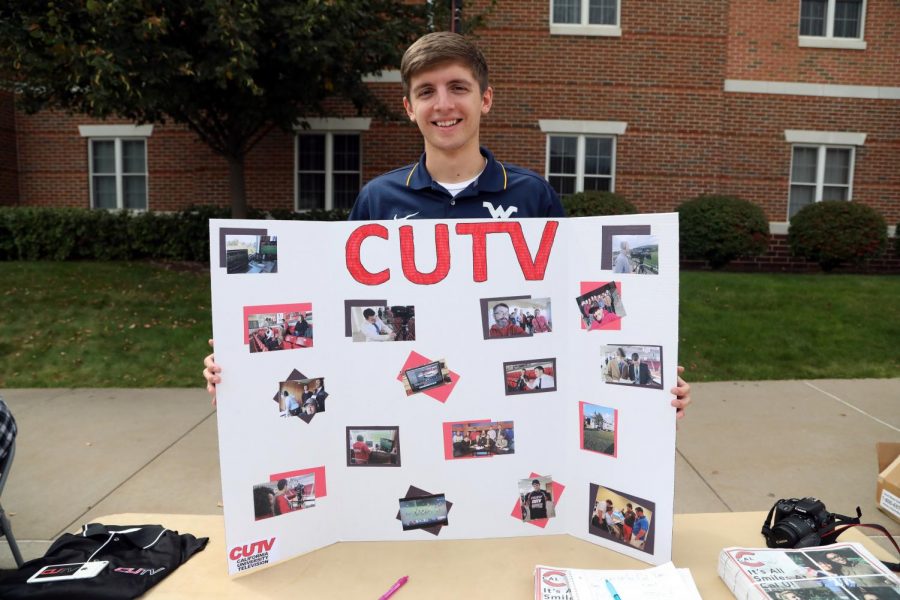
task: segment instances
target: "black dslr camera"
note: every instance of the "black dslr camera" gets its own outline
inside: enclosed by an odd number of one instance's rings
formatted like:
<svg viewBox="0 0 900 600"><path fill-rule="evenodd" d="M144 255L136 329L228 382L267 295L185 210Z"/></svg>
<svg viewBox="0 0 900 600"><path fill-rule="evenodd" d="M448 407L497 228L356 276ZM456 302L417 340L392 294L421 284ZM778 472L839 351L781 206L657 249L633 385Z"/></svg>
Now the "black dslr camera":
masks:
<svg viewBox="0 0 900 600"><path fill-rule="evenodd" d="M770 510L762 528L762 532L769 548L802 548L834 543L843 529L835 534L834 530L838 525L849 524L859 524L860 510L857 506L857 518L853 518L831 513L826 508L823 502L813 497L808 497L801 499L781 499Z"/></svg>

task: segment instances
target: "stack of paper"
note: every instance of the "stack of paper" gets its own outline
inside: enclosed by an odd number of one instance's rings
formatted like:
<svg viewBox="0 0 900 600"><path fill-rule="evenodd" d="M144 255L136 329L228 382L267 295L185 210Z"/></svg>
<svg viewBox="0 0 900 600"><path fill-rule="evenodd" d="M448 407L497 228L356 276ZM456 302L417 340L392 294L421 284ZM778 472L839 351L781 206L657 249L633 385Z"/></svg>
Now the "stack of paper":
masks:
<svg viewBox="0 0 900 600"><path fill-rule="evenodd" d="M631 600L637 599L702 600L689 569L678 569L670 562L657 567L638 570L603 570L569 569L544 566L537 566L535 570L535 600L614 600L607 581L621 598Z"/></svg>

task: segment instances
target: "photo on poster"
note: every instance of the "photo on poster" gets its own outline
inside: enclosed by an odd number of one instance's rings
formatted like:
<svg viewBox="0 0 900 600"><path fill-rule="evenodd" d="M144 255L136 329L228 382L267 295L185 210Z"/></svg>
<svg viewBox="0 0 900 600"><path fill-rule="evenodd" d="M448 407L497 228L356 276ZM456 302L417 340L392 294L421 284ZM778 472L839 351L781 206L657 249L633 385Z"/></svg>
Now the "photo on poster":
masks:
<svg viewBox="0 0 900 600"><path fill-rule="evenodd" d="M246 329L245 333L250 353L308 348L313 346L313 315L310 303L291 305L278 305L279 310L264 311L265 307L244 307Z"/></svg>
<svg viewBox="0 0 900 600"><path fill-rule="evenodd" d="M652 232L652 228L650 224L645 224L641 225L604 225L601 227L600 244L600 268L603 270L613 270L614 266L614 250L621 250L621 244L615 246L612 238L620 236L650 236Z"/></svg>
<svg viewBox="0 0 900 600"><path fill-rule="evenodd" d="M399 498L399 511L402 528L405 532L412 529L425 529L437 526L444 526L449 525L448 516L448 506L444 493L421 496Z"/></svg>
<svg viewBox="0 0 900 600"><path fill-rule="evenodd" d="M278 253L277 236L263 235L226 234L224 235L226 259L226 273L231 274L246 273L250 274L265 273L277 273Z"/></svg>
<svg viewBox="0 0 900 600"><path fill-rule="evenodd" d="M612 240L613 274L638 274L655 275L659 274L658 237L651 235L613 235Z"/></svg>
<svg viewBox="0 0 900 600"><path fill-rule="evenodd" d="M315 473L307 473L302 475L260 483L253 486L253 492L255 520L260 520L315 507L316 498L315 489Z"/></svg>
<svg viewBox="0 0 900 600"><path fill-rule="evenodd" d="M450 459L482 457L490 457L500 455L510 455L515 453L515 434L514 421L470 421L468 422L445 423L444 436L451 439L444 439L445 449L449 446L452 450L446 458Z"/></svg>
<svg viewBox="0 0 900 600"><path fill-rule="evenodd" d="M401 466L399 427L395 426L347 426L346 431L347 467L397 467Z"/></svg>
<svg viewBox="0 0 900 600"><path fill-rule="evenodd" d="M510 337L527 337L537 334L548 333L552 331L552 311L550 298L532 298L528 296L509 296L511 297L485 298L480 300L482 320L482 331L484 339L492 339Z"/></svg>
<svg viewBox="0 0 900 600"><path fill-rule="evenodd" d="M555 517L555 507L553 495L553 482L551 476L539 476L519 480L518 485L521 514L521 521L526 522Z"/></svg>
<svg viewBox="0 0 900 600"><path fill-rule="evenodd" d="M345 301L345 322L349 323L349 337L356 342L415 341L415 307L410 305L391 305L383 301L362 302L364 301Z"/></svg>
<svg viewBox="0 0 900 600"><path fill-rule="evenodd" d="M451 383L450 371L443 358L425 364L407 369L402 372L401 380L407 395L410 395L446 385Z"/></svg>
<svg viewBox="0 0 900 600"><path fill-rule="evenodd" d="M557 391L556 376L556 358L543 358L523 361L503 362L505 395L511 395L526 394Z"/></svg>
<svg viewBox="0 0 900 600"><path fill-rule="evenodd" d="M589 486L589 501L587 519L589 533L623 545L627 545L653 555L655 525L654 518L655 504L645 499L592 483Z"/></svg>
<svg viewBox="0 0 900 600"><path fill-rule="evenodd" d="M602 346L602 372L605 383L621 385L646 387L652 389L663 389L663 352L661 346L641 345L610 344Z"/></svg>
<svg viewBox="0 0 900 600"><path fill-rule="evenodd" d="M835 582L829 582L832 586L826 586L822 581L792 581L783 585L789 585L791 589L785 589L771 590L763 590L771 600L872 600L883 598L879 596L850 595ZM862 592L858 588L854 588L854 592ZM768 585L777 586L777 582Z"/></svg>
<svg viewBox="0 0 900 600"><path fill-rule="evenodd" d="M619 282L600 283L576 299L582 321L582 328L587 330L616 329L621 328L620 319L627 315L621 296L621 287Z"/></svg>
<svg viewBox="0 0 900 600"><path fill-rule="evenodd" d="M613 457L617 457L618 415L618 410L609 407L583 402L579 402L581 422L581 442L580 447L584 450L600 453Z"/></svg>
<svg viewBox="0 0 900 600"><path fill-rule="evenodd" d="M279 416L284 418L289 417L300 417L308 423L315 414L322 413L326 411L326 401L329 395L325 388L324 378L305 378L300 373L300 377L280 382L278 391L273 399L278 403Z"/></svg>

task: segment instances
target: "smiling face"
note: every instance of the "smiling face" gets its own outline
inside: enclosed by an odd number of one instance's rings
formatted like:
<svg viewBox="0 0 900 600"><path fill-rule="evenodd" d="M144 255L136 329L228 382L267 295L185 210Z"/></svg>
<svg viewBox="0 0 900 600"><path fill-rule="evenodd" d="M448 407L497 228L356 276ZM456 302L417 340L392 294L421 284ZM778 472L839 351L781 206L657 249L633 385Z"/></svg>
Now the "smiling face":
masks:
<svg viewBox="0 0 900 600"><path fill-rule="evenodd" d="M494 320L498 327L505 328L509 323L509 309L504 305L497 305L493 310L493 314Z"/></svg>
<svg viewBox="0 0 900 600"><path fill-rule="evenodd" d="M473 151L478 153L480 118L489 112L492 104L492 88L488 87L482 92L470 69L458 63L447 63L411 76L408 96L403 99L405 109L411 121L415 122L424 138L426 153L455 155Z"/></svg>

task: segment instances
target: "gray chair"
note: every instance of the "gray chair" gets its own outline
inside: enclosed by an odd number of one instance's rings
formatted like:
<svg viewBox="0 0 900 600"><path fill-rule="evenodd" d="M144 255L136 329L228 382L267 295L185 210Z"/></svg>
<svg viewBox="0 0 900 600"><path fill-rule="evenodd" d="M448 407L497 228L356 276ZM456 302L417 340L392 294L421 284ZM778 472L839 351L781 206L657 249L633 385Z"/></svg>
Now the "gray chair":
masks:
<svg viewBox="0 0 900 600"><path fill-rule="evenodd" d="M0 536L5 536L9 545L18 568L25 564L12 531L11 524L1 504L0 506ZM15 441L13 441L4 460L0 474L0 498L3 490L12 465L15 453Z"/></svg>

